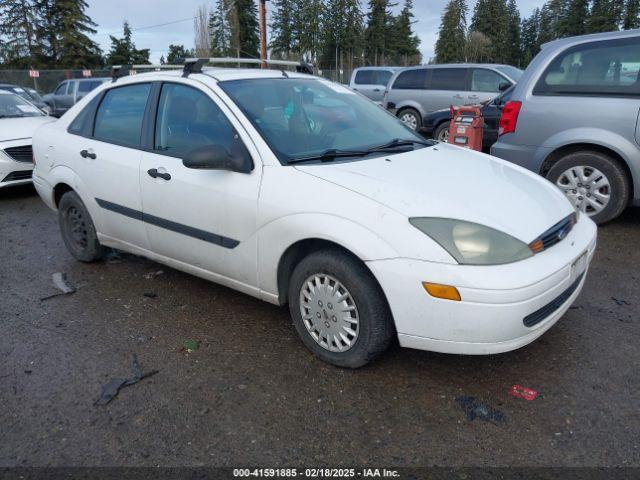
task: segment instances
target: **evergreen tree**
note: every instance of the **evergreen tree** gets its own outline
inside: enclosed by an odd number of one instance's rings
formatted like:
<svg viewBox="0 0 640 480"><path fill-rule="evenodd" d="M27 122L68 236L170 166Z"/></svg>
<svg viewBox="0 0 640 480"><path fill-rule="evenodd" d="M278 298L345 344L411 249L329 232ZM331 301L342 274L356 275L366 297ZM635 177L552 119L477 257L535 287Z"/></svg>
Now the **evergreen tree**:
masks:
<svg viewBox="0 0 640 480"><path fill-rule="evenodd" d="M121 65L144 64L149 64L149 57L150 53L149 49L144 49L138 50L132 40L132 32L127 20L123 25L123 37L120 39L110 35L112 45L105 61L108 65Z"/></svg>
<svg viewBox="0 0 640 480"><path fill-rule="evenodd" d="M59 37L58 42L59 52L58 65L66 67L79 68L98 65L101 63L101 53L97 44L86 35L98 33L94 28L96 24L84 13L88 5L85 0L56 0L54 4L56 8L58 33Z"/></svg>
<svg viewBox="0 0 640 480"><path fill-rule="evenodd" d="M524 67L530 63L531 61L539 51L540 46L538 42L541 12L539 8L536 8L530 17L522 21L521 28L521 39L522 65Z"/></svg>
<svg viewBox="0 0 640 480"><path fill-rule="evenodd" d="M438 39L435 45L436 63L448 63L463 62L465 58L466 31L467 27L466 20L466 16L468 12L468 8L465 0L450 0L445 9L442 15Z"/></svg>
<svg viewBox="0 0 640 480"><path fill-rule="evenodd" d="M622 13L624 5L622 0L594 0L588 20L587 25L587 33L594 33L612 31L618 30L622 17Z"/></svg>
<svg viewBox="0 0 640 480"><path fill-rule="evenodd" d="M185 49L184 45L178 45L170 44L167 56L166 63L170 64L174 64L183 62L187 58L192 58L196 56L195 52L191 49Z"/></svg>
<svg viewBox="0 0 640 480"><path fill-rule="evenodd" d="M234 50L238 52L241 57L259 58L259 29L257 8L254 0L235 0L233 4L234 20L232 23L232 29L236 29L232 36L233 38L232 45Z"/></svg>
<svg viewBox="0 0 640 480"><path fill-rule="evenodd" d="M564 32L562 32L568 36L574 36L586 33L586 23L589 12L589 0L570 0L567 10Z"/></svg>
<svg viewBox="0 0 640 480"><path fill-rule="evenodd" d="M389 31L389 20L392 16L389 7L389 0L369 0L369 11L367 15L367 26L365 32L365 56L369 65L385 65L388 51L387 35Z"/></svg>
<svg viewBox="0 0 640 480"><path fill-rule="evenodd" d="M420 40L413 32L412 25L414 23L413 4L413 0L405 0L404 6L398 16L392 19L391 24L391 33L388 37L390 40L390 52L395 64L404 65L419 64L421 60L421 54L419 50Z"/></svg>
<svg viewBox="0 0 640 480"><path fill-rule="evenodd" d="M480 32L486 36L491 41L490 56L487 60L492 62L501 63L506 62L510 57L510 50L512 46L508 32L509 26L509 13L506 0L478 0L475 7L473 17L471 23L470 30L474 32Z"/></svg>
<svg viewBox="0 0 640 480"><path fill-rule="evenodd" d="M211 42L210 49L213 56L231 56L236 54L231 49L232 37L233 35L230 15L233 7L233 0L217 0L215 7L210 16L209 25L209 29L211 33Z"/></svg>
<svg viewBox="0 0 640 480"><path fill-rule="evenodd" d="M23 68L28 68L30 64L34 64L37 47L36 36L36 24L37 18L35 14L33 2L29 0L4 0L0 5L0 39L5 38L0 45L0 54L5 65Z"/></svg>
<svg viewBox="0 0 640 480"><path fill-rule="evenodd" d="M623 23L622 27L624 30L640 28L640 0L627 0L625 8Z"/></svg>
<svg viewBox="0 0 640 480"><path fill-rule="evenodd" d="M272 56L287 59L292 59L294 55L295 43L293 17L294 0L274 0L272 4L272 23L270 24L271 32L271 39L270 46Z"/></svg>
<svg viewBox="0 0 640 480"><path fill-rule="evenodd" d="M322 43L324 38L323 21L323 17L324 5L323 0L296 0L294 3L294 11L292 16L293 26L293 33L295 40L295 49L302 58L312 63L316 63L319 55L322 50Z"/></svg>
<svg viewBox="0 0 640 480"><path fill-rule="evenodd" d="M520 25L521 23L520 14L515 0L509 0L507 6L508 14L507 37L507 42L508 50L505 55L506 63L516 66L522 66L522 51L520 47L520 38L521 34Z"/></svg>

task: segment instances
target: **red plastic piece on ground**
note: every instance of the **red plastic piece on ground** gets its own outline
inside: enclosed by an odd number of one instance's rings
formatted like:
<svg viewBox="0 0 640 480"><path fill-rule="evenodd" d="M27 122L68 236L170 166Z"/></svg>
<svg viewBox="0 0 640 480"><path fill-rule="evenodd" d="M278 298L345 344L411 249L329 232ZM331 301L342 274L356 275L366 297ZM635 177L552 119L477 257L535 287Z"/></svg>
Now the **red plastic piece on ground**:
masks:
<svg viewBox="0 0 640 480"><path fill-rule="evenodd" d="M509 395L519 398L526 399L524 400L530 401L534 400L538 395L537 391L524 387L520 385L513 385L509 391Z"/></svg>

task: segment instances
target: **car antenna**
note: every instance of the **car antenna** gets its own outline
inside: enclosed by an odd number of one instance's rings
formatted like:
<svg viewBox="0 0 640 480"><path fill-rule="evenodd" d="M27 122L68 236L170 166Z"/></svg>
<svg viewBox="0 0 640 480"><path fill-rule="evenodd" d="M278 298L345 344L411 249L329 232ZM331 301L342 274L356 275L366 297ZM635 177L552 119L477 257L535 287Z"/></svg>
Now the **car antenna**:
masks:
<svg viewBox="0 0 640 480"><path fill-rule="evenodd" d="M202 73L202 67L209 62L209 58L189 58L184 61L183 76L184 78L188 77L192 73Z"/></svg>

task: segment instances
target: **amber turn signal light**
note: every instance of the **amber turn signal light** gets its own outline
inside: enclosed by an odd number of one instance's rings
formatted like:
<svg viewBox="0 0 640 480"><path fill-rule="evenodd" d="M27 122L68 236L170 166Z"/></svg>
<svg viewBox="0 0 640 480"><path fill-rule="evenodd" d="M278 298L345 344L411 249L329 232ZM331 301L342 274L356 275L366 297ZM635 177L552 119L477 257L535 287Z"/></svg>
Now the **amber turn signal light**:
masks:
<svg viewBox="0 0 640 480"><path fill-rule="evenodd" d="M455 301L460 301L461 297L456 287L446 285L424 282L423 281L423 286L426 291L433 297L438 298Z"/></svg>
<svg viewBox="0 0 640 480"><path fill-rule="evenodd" d="M534 254L536 254L544 250L544 245L542 240L540 239L539 239L529 244L529 247Z"/></svg>

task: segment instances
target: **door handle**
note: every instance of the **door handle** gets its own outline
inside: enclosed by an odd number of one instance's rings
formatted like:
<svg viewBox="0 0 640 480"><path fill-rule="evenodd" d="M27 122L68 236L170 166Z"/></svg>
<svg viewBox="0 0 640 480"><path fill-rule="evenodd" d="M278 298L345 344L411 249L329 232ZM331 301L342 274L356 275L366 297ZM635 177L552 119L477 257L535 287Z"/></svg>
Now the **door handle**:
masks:
<svg viewBox="0 0 640 480"><path fill-rule="evenodd" d="M463 97L462 95L458 94L457 94L452 97L462 99Z"/></svg>
<svg viewBox="0 0 640 480"><path fill-rule="evenodd" d="M155 178L161 178L167 181L171 180L171 175L168 173L159 173L157 169L153 168L154 169L149 169L147 172L150 177Z"/></svg>
<svg viewBox="0 0 640 480"><path fill-rule="evenodd" d="M479 98L478 95L469 95L469 97L467 98L471 99L475 99Z"/></svg>
<svg viewBox="0 0 640 480"><path fill-rule="evenodd" d="M380 92L381 90L377 88L372 91L376 92Z"/></svg>
<svg viewBox="0 0 640 480"><path fill-rule="evenodd" d="M80 155L84 158L89 158L93 160L94 160L98 157L97 156L92 150L82 150L80 153Z"/></svg>

